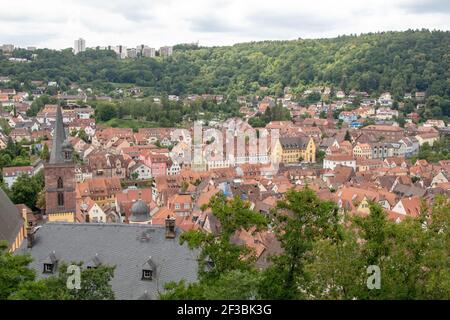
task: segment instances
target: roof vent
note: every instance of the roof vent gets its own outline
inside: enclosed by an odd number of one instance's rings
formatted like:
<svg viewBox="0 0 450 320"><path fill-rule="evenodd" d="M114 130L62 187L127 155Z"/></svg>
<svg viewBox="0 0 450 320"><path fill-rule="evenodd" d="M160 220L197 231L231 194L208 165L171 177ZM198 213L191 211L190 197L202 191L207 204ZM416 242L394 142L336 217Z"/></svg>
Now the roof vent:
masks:
<svg viewBox="0 0 450 320"><path fill-rule="evenodd" d="M139 239L142 242L149 242L151 237L150 236L146 231L143 231L140 236Z"/></svg>

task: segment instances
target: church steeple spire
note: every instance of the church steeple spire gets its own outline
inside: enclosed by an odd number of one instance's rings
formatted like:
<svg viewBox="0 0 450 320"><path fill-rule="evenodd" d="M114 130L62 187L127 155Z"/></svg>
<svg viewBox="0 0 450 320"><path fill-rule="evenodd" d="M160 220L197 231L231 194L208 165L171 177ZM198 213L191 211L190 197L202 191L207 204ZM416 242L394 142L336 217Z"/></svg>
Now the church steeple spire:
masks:
<svg viewBox="0 0 450 320"><path fill-rule="evenodd" d="M64 143L66 139L66 136L64 128L62 112L60 106L57 107L56 118L55 131L54 131L52 148L49 163L52 164L56 164L65 163L64 150Z"/></svg>

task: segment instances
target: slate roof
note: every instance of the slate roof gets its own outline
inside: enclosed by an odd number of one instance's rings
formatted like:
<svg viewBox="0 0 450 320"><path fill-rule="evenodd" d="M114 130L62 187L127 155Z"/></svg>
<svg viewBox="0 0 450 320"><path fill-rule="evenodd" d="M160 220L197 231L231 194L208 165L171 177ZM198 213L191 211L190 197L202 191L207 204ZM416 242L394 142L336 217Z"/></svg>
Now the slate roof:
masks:
<svg viewBox="0 0 450 320"><path fill-rule="evenodd" d="M190 250L186 244L180 246L178 236L174 239L165 239L165 226L117 224L100 224L94 223L84 224L62 223L47 223L36 232L33 248L29 249L25 240L18 252L30 252L34 260L30 265L40 278L49 276L43 273L43 264L52 252L58 258L57 269L61 262L71 263L83 261L87 265L100 262L105 265L116 266L114 277L111 282L116 298L120 300L157 299L160 292L164 291L164 284L171 281L179 281L184 278L188 283L196 281L198 266L197 261L198 251ZM142 280L142 273L143 267L151 259L157 271L152 280Z"/></svg>
<svg viewBox="0 0 450 320"><path fill-rule="evenodd" d="M398 184L394 187L393 192L405 197L409 197L413 196L422 197L426 194L426 190L415 186L404 185L402 184Z"/></svg>
<svg viewBox="0 0 450 320"><path fill-rule="evenodd" d="M284 137L279 139L283 149L305 149L310 139L309 137Z"/></svg>
<svg viewBox="0 0 450 320"><path fill-rule="evenodd" d="M7 240L10 246L15 240L19 232L23 225L24 221L20 214L18 209L12 202L0 187L0 240Z"/></svg>

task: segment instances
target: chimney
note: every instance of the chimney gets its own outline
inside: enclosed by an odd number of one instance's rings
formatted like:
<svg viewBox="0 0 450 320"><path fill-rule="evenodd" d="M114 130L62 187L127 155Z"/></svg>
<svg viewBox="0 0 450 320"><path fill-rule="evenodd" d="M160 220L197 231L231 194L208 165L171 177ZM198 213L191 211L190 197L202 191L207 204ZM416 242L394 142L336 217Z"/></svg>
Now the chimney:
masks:
<svg viewBox="0 0 450 320"><path fill-rule="evenodd" d="M165 220L165 235L166 239L171 239L175 238L176 235L175 230L175 219L174 217L170 217L170 215L169 214Z"/></svg>
<svg viewBox="0 0 450 320"><path fill-rule="evenodd" d="M34 231L35 231L33 227L28 227L26 228L27 232L27 248L31 248L33 247L34 239Z"/></svg>

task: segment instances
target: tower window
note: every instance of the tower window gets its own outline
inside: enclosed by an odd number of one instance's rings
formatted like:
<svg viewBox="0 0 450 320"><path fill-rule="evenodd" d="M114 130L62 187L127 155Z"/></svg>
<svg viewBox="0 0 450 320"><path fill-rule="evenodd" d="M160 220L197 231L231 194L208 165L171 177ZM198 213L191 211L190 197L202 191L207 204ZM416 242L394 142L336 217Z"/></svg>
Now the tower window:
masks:
<svg viewBox="0 0 450 320"><path fill-rule="evenodd" d="M62 189L63 187L63 181L61 177L59 177L57 183L57 187L58 189Z"/></svg>
<svg viewBox="0 0 450 320"><path fill-rule="evenodd" d="M59 192L58 195L58 206L64 206L64 194L61 192Z"/></svg>

